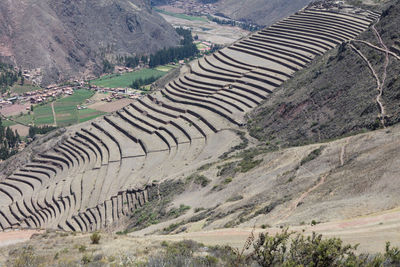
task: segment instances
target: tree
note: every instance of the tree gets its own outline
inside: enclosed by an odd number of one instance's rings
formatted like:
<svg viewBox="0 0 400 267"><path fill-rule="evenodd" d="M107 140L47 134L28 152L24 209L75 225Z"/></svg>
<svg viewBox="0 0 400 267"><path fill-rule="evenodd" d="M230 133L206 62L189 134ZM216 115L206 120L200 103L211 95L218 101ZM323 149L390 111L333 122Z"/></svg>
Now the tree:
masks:
<svg viewBox="0 0 400 267"><path fill-rule="evenodd" d="M32 138L35 136L35 130L33 126L30 126L29 129L29 137Z"/></svg>
<svg viewBox="0 0 400 267"><path fill-rule="evenodd" d="M109 73L113 72L114 68L114 65L106 59L104 59L103 62L103 73Z"/></svg>

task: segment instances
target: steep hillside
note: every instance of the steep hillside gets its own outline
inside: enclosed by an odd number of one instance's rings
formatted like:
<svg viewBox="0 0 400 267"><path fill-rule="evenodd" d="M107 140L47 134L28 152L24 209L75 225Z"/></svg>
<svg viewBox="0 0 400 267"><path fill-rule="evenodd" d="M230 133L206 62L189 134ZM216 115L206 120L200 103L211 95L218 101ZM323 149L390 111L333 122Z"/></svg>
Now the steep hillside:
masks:
<svg viewBox="0 0 400 267"><path fill-rule="evenodd" d="M379 93L377 89L377 83L367 64L351 46L358 48L368 59L382 83L385 63L385 52L371 47L365 43L353 41L317 58L309 67L295 74L293 78L284 84L269 98L250 115L249 126L250 133L255 137L272 145L289 146L321 141L363 131L376 129L383 126L380 120L380 108L376 100ZM400 82L399 76L400 68L400 58L394 53L389 55L390 59L386 72L387 76L384 83L382 100L385 112L385 126L400 122L399 94ZM376 28L388 48L394 51L396 46L400 41L400 32L397 25L400 25L400 1L393 1L384 8L383 14ZM355 39L369 42L378 47L382 47L372 28Z"/></svg>
<svg viewBox="0 0 400 267"><path fill-rule="evenodd" d="M152 200L159 200L161 192L173 193L181 191L181 184L178 180L185 177L206 163L218 162L220 157L226 158L227 152L246 147L244 135L238 133L246 123L245 115L270 96L273 91L296 72L306 67L317 55L321 55L341 44L356 37L368 28L372 22L378 18L378 14L352 7L316 4L308 7L272 26L255 33L215 53L194 61L180 69L180 76L153 93L142 97L130 105L112 114L82 124L69 127L56 138L36 144L40 149L27 150L23 157L15 157L4 164L5 168L0 183L0 229L31 228L61 229L69 231L90 231L117 226L134 212L132 226L148 217L135 214L136 210ZM255 158L259 154L245 153L242 162L235 162L225 168L224 180L215 185L217 191L232 182L234 172L246 172L263 162ZM154 214L174 218L188 210L184 205L167 212L160 211ZM206 187L209 183L207 178L194 176L185 180ZM318 31L304 27L310 20L319 25ZM164 196L158 207L163 208L170 196ZM154 222L159 220L152 215L148 219ZM169 179L173 180L172 184L162 183ZM343 32L335 31L338 27L343 28Z"/></svg>
<svg viewBox="0 0 400 267"><path fill-rule="evenodd" d="M230 18L237 20L243 20L249 22L267 26L289 15L302 8L311 2L311 0L271 0L267 1L263 0L248 0L244 3L240 0L221 0L217 3L219 12Z"/></svg>
<svg viewBox="0 0 400 267"><path fill-rule="evenodd" d="M1 59L26 69L41 68L44 84L67 78L78 74L98 71L105 53L117 55L152 52L164 47L178 44L179 39L173 28L149 8L147 1L139 0L115 0L107 1L103 0L73 1L65 0L61 1L49 0L41 1L35 0L0 1L0 53Z"/></svg>

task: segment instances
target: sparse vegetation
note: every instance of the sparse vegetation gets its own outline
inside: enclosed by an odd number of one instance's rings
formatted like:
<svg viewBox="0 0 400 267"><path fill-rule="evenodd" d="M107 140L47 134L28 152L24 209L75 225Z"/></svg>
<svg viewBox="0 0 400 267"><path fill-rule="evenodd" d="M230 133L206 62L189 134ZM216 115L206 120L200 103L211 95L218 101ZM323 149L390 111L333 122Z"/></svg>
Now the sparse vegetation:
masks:
<svg viewBox="0 0 400 267"><path fill-rule="evenodd" d="M182 204L177 208L173 208L168 212L167 216L172 218L176 218L180 216L190 209L192 207L188 206L187 206L183 204Z"/></svg>
<svg viewBox="0 0 400 267"><path fill-rule="evenodd" d="M139 208L131 215L130 224L127 228L125 232L129 232L142 229L154 224L173 218L178 217L187 211L191 207L183 205L177 208L168 209L174 195L181 193L184 191L187 184L179 180L177 181L166 181L160 184L159 188L160 192L160 198L155 198L151 199L140 208Z"/></svg>
<svg viewBox="0 0 400 267"><path fill-rule="evenodd" d="M239 171L243 173L247 172L252 169L259 165L263 160L262 159L254 160L252 156L246 156L238 163Z"/></svg>
<svg viewBox="0 0 400 267"><path fill-rule="evenodd" d="M315 159L319 156L320 156L325 147L326 146L322 146L318 148L309 153L306 157L301 160L300 165L303 165Z"/></svg>
<svg viewBox="0 0 400 267"><path fill-rule="evenodd" d="M203 187L206 187L211 181L211 180L207 178L203 175L200 175L196 173L197 174L192 174L192 175L186 178L186 182L188 183L192 182Z"/></svg>
<svg viewBox="0 0 400 267"><path fill-rule="evenodd" d="M228 202L234 202L240 200L244 199L243 198L243 196L241 195L236 195L232 196L225 201Z"/></svg>
<svg viewBox="0 0 400 267"><path fill-rule="evenodd" d="M147 250L146 254L140 256L142 260L138 260L139 255L126 253L105 256L101 253L91 252L85 250L79 251L85 254L77 254L65 249L55 254L40 254L36 252L33 246L25 246L10 250L8 266L19 267L58 266L77 266L93 264L94 266L111 263L117 266L145 266L149 267L164 266L168 267L183 266L209 267L230 266L240 267L249 266L266 266L270 267L287 266L316 266L323 267L328 266L347 267L351 266L360 267L394 267L400 265L400 250L387 242L383 253L367 254L357 252L357 246L348 245L338 238L325 238L321 235L314 233L310 236L292 233L288 229L284 229L273 235L262 233L257 237L252 233L240 250L229 246L209 246L190 240L175 242L162 241L159 248ZM173 228L178 229L174 224L169 230ZM267 224L262 228L269 228Z"/></svg>

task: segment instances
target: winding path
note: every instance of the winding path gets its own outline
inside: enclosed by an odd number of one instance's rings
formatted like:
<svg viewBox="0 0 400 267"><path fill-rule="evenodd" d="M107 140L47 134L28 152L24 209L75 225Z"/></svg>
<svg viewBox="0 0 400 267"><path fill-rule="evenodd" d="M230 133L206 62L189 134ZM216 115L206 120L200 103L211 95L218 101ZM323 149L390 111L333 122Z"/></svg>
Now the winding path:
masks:
<svg viewBox="0 0 400 267"><path fill-rule="evenodd" d="M353 45L354 44L349 43L349 45L365 62L372 73L376 81L377 85L378 94L376 98L376 101L379 107L380 113L379 115L382 126L385 128L385 120L384 122L385 111L384 106L381 100L382 92L382 85L380 80L376 72L372 66L370 62L362 52Z"/></svg>
<svg viewBox="0 0 400 267"><path fill-rule="evenodd" d="M56 115L54 107L54 102L52 102L51 105L53 115L54 119L54 126L58 127L57 126Z"/></svg>
<svg viewBox="0 0 400 267"><path fill-rule="evenodd" d="M355 40L353 41L365 44L372 48L385 53L385 60L384 64L383 69L382 79L380 80L376 72L372 66L370 62L363 53L352 44L349 44L352 49L359 54L362 59L366 62L374 77L377 83L377 89L379 93L376 98L376 101L379 107L380 111L380 115L379 115L382 126L386 128L385 122L385 118L386 114L384 105L382 100L383 90L386 81L387 75L387 70L390 60L390 55L394 57L400 61L400 57L394 53L390 51L383 41L380 35L375 26L379 21L379 19L376 23L371 26L372 29L381 47L381 48L370 43L362 40Z"/></svg>

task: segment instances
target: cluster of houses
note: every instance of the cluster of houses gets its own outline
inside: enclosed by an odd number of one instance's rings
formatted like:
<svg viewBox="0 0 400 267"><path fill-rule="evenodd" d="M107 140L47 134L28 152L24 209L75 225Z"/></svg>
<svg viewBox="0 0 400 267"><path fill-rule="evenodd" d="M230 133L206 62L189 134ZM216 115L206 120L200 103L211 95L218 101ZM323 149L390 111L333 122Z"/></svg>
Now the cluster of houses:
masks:
<svg viewBox="0 0 400 267"><path fill-rule="evenodd" d="M27 70L22 70L22 74L24 78L30 81L31 81L32 84L36 85L40 85L42 80L42 75L40 67L35 69Z"/></svg>
<svg viewBox="0 0 400 267"><path fill-rule="evenodd" d="M74 88L69 86L64 86L60 87L56 86L50 86L45 89L41 90L32 91L24 93L20 99L23 100L27 100L32 104L38 104L46 101L46 99L50 98L54 98L59 96L72 95L74 90Z"/></svg>
<svg viewBox="0 0 400 267"><path fill-rule="evenodd" d="M117 100L128 97L131 99L137 99L141 97L142 96L141 92L137 90L133 90L130 88L108 88L91 85L91 89L96 91L100 93L109 93L108 97L101 98L101 101L110 102L114 101L112 100Z"/></svg>
<svg viewBox="0 0 400 267"><path fill-rule="evenodd" d="M0 107L11 105L17 102L22 103L39 104L46 101L49 98L53 98L61 96L72 95L75 89L80 88L80 86L76 87L77 86L62 86L52 85L45 88L45 89L30 91L20 94L15 93L11 94L5 93L1 95L0 102Z"/></svg>
<svg viewBox="0 0 400 267"><path fill-rule="evenodd" d="M199 1L195 0L178 0L174 1L170 1L169 6L171 6L175 8L182 9L184 10L186 14L198 15L209 14L213 14L218 11L217 10L216 5L211 3L207 4L204 4Z"/></svg>
<svg viewBox="0 0 400 267"><path fill-rule="evenodd" d="M202 53L205 53L210 51L212 47L212 43L204 41L198 41L194 43L198 46L198 50Z"/></svg>

